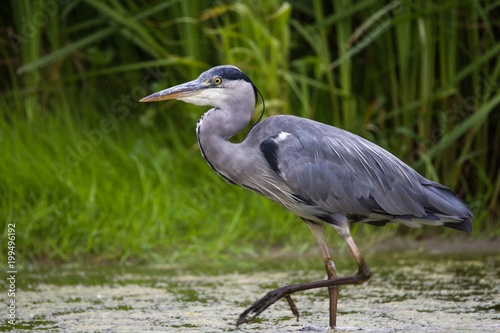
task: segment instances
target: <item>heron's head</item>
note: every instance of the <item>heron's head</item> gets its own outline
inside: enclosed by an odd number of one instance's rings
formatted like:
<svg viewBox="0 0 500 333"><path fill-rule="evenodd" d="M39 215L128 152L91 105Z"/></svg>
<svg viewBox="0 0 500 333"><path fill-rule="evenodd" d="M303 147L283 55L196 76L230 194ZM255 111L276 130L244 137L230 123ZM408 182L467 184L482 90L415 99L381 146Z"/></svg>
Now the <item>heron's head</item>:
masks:
<svg viewBox="0 0 500 333"><path fill-rule="evenodd" d="M140 102L153 102L174 99L197 105L207 105L223 109L228 106L232 106L238 103L251 102L254 106L257 96L257 89L249 78L240 70L237 67L229 65L222 65L210 69L204 72L195 80L172 87L152 94L140 100Z"/></svg>

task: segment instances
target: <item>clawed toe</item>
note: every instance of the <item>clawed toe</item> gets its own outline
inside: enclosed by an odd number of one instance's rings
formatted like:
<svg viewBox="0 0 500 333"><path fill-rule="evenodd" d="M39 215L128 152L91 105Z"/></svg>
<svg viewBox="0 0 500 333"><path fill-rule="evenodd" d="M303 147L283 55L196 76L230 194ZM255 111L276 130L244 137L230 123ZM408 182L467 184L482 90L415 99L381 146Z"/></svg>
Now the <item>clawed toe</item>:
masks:
<svg viewBox="0 0 500 333"><path fill-rule="evenodd" d="M299 313L297 308L290 295L285 292L286 286L278 289L270 291L263 297L255 302L240 315L237 321L236 325L238 326L248 322L256 317L270 306L282 298L286 299L290 309L298 321L299 317ZM252 314L252 315L249 319L247 316Z"/></svg>

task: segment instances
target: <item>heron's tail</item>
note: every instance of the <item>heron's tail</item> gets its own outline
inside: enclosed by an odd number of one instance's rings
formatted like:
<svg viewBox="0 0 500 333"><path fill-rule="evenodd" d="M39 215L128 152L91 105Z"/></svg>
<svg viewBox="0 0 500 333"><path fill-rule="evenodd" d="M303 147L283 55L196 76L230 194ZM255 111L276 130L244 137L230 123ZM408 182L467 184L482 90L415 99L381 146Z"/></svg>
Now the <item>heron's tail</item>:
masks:
<svg viewBox="0 0 500 333"><path fill-rule="evenodd" d="M426 211L438 217L442 221L444 222L444 226L451 228L468 232L472 232L472 222L474 218L472 213L467 204L448 188L440 184L433 182L429 182L429 184L425 184L426 193L430 207L426 207Z"/></svg>

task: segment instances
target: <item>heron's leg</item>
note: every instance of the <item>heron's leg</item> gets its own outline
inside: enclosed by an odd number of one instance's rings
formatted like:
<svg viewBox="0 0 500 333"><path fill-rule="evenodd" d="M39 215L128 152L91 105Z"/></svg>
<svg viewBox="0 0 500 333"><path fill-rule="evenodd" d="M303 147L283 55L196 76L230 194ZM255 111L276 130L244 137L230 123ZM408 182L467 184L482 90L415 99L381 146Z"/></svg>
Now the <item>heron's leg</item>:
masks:
<svg viewBox="0 0 500 333"><path fill-rule="evenodd" d="M360 282L364 282L366 281L371 277L371 273L369 268L363 258L349 232L347 230L347 234L341 234L350 249L351 252L355 258L358 265L358 271L356 275L360 276L360 277L364 280Z"/></svg>
<svg viewBox="0 0 500 333"><path fill-rule="evenodd" d="M368 280L371 276L370 271L356 245L350 235L348 228L336 228L336 229L346 242L355 258L358 264L358 270L356 274L346 277L340 277L324 280L289 285L270 291L263 297L255 302L240 315L237 322L237 326L247 322L251 319L256 317L270 306L280 299L289 297L291 294L302 291L320 288L354 284L360 284ZM254 315L250 318L246 316L250 314Z"/></svg>
<svg viewBox="0 0 500 333"><path fill-rule="evenodd" d="M335 266L331 259L326 241L324 229L324 224L319 224L314 222L306 221L307 225L316 239L324 262L327 273L328 279L332 280L337 278ZM337 306L340 289L339 286L328 286L330 306L330 311L329 326L334 329L336 326Z"/></svg>

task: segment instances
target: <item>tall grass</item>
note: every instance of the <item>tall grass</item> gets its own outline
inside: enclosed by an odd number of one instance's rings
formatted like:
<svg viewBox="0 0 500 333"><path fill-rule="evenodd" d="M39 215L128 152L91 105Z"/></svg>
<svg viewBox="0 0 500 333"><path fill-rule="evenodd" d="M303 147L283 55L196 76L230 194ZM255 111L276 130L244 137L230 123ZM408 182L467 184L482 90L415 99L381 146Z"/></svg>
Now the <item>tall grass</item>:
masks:
<svg viewBox="0 0 500 333"><path fill-rule="evenodd" d="M131 115L127 122L113 115L100 113L93 107L87 107L84 118L72 114L67 105L56 105L61 114L55 116L41 112L35 113L30 123L14 118L10 124L2 122L1 132L10 134L2 136L2 150L6 157L0 167L2 178L2 220L16 224L19 254L41 258L67 260L91 258L97 260L137 258L152 259L165 256L164 260L174 259L180 255L198 254L224 255L232 243L234 251L238 251L237 243L244 244L257 235L261 244L272 243L286 234L286 224L292 217L261 198L236 188L229 188L214 175L206 171L206 166L196 149L186 149L195 146L191 131L180 132L179 144L168 139L176 126L168 117L156 120L154 126L161 126L163 131L155 130L150 123L139 115ZM251 251L251 242L240 249ZM77 103L80 98L73 96L70 100ZM165 142L170 142L171 147L166 147Z"/></svg>
<svg viewBox="0 0 500 333"><path fill-rule="evenodd" d="M94 1L68 2L24 0L2 4L2 18L7 26L0 48L2 54L0 92L0 146L4 157L0 163L0 228L5 234L7 223L17 223L18 254L24 258L123 260L134 258L169 260L203 254L208 256L255 252L256 245L304 246L303 250L315 245L306 228L290 214L262 198L224 183L206 166L197 149L193 126L204 109L177 103L138 105L137 100L149 93L191 79L212 65L227 63L238 65L250 76L266 98L267 115L286 113L312 118L356 132L393 152L425 175L454 189L469 202L476 216L476 235L498 235L498 201L500 190L500 155L499 106L500 45L495 34L499 27L496 2L464 0L444 3L401 1L266 1L240 0L232 3L205 1ZM358 227L358 237L382 231ZM394 232L386 227L383 235Z"/></svg>

